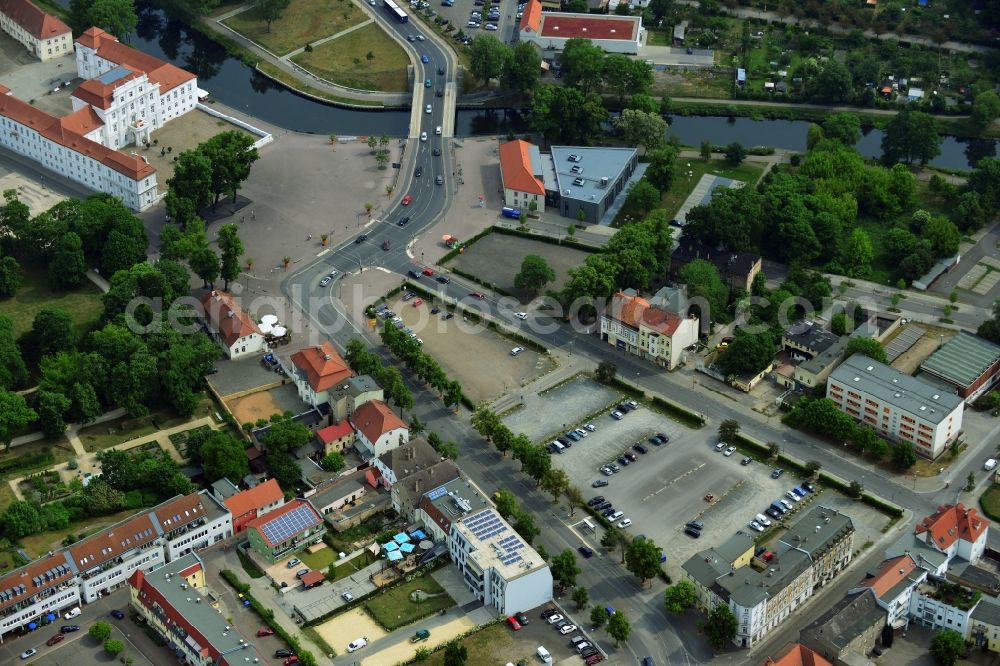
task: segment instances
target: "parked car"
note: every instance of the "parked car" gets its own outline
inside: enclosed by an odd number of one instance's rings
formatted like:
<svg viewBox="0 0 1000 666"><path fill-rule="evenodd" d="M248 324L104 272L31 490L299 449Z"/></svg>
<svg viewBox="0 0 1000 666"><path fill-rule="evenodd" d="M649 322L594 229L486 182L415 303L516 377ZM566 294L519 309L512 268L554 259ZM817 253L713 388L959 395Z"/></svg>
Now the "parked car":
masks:
<svg viewBox="0 0 1000 666"><path fill-rule="evenodd" d="M777 468L773 470L771 474L771 478L776 479L780 477L783 474L784 470L780 468Z"/></svg>
<svg viewBox="0 0 1000 666"><path fill-rule="evenodd" d="M584 425L584 428L589 431L592 432L596 431L596 425L595 427L592 423L588 423Z"/></svg>
<svg viewBox="0 0 1000 666"><path fill-rule="evenodd" d="M780 520L782 514L778 511L771 507L769 507L765 510L765 514L776 520Z"/></svg>
<svg viewBox="0 0 1000 666"><path fill-rule="evenodd" d="M510 627L513 631L518 631L522 628L521 624L517 620L517 619L512 616L508 616L506 619L506 622Z"/></svg>
<svg viewBox="0 0 1000 666"><path fill-rule="evenodd" d="M616 473L620 471L620 468L612 462L607 464L607 467Z"/></svg>
<svg viewBox="0 0 1000 666"><path fill-rule="evenodd" d="M610 519L618 511L612 506L602 511L602 516Z"/></svg>
<svg viewBox="0 0 1000 666"><path fill-rule="evenodd" d="M588 506L592 507L606 500L605 499L604 496L597 496L588 501Z"/></svg>
<svg viewBox="0 0 1000 666"><path fill-rule="evenodd" d="M736 446L730 446L724 451L723 456L727 457L731 456L736 450Z"/></svg>
<svg viewBox="0 0 1000 666"><path fill-rule="evenodd" d="M60 629L60 633L70 633L75 632L80 630L80 625L63 625Z"/></svg>
<svg viewBox="0 0 1000 666"><path fill-rule="evenodd" d="M744 457L741 461L740 465L745 466L746 466L752 463L752 458L748 457Z"/></svg>
<svg viewBox="0 0 1000 666"><path fill-rule="evenodd" d="M259 629L256 633L257 637L264 637L274 635L275 631L269 627Z"/></svg>
<svg viewBox="0 0 1000 666"><path fill-rule="evenodd" d="M581 428L579 428L574 431L579 437L585 438L589 435L588 431L585 430Z"/></svg>
<svg viewBox="0 0 1000 666"><path fill-rule="evenodd" d="M523 626L527 626L530 622L526 614L522 612L518 612L514 614L515 619Z"/></svg>
<svg viewBox="0 0 1000 666"><path fill-rule="evenodd" d="M274 656L276 658L283 658L292 656L294 654L292 650L285 648L280 648L275 651Z"/></svg>
<svg viewBox="0 0 1000 666"><path fill-rule="evenodd" d="M622 420L623 418L623 414L616 410L610 413L610 416L616 420Z"/></svg>
<svg viewBox="0 0 1000 666"><path fill-rule="evenodd" d="M627 466L631 463L630 462L625 456L622 456L617 459L617 462L623 466Z"/></svg>
<svg viewBox="0 0 1000 666"><path fill-rule="evenodd" d="M117 609L110 611L110 615L116 619L120 619L118 620L124 619L125 615L123 611Z"/></svg>
<svg viewBox="0 0 1000 666"><path fill-rule="evenodd" d="M367 644L367 639L363 637L354 640L348 644L347 649L347 653L352 653L366 646Z"/></svg>
<svg viewBox="0 0 1000 666"><path fill-rule="evenodd" d="M556 613L546 618L546 621L550 624L554 625L560 621L564 619L562 615L558 613Z"/></svg>
<svg viewBox="0 0 1000 666"><path fill-rule="evenodd" d="M606 476L610 476L614 474L614 471L609 468L610 467L605 466L601 467L599 471Z"/></svg>
<svg viewBox="0 0 1000 666"><path fill-rule="evenodd" d="M727 446L728 445L724 442L719 442L715 445L714 449L716 452L720 452L725 450Z"/></svg>
<svg viewBox="0 0 1000 666"><path fill-rule="evenodd" d="M559 629L560 634L567 635L577 630L576 625L572 624L567 624Z"/></svg>
<svg viewBox="0 0 1000 666"><path fill-rule="evenodd" d="M701 533L700 530L695 529L691 527L686 527L683 533L693 538L700 538Z"/></svg>
<svg viewBox="0 0 1000 666"><path fill-rule="evenodd" d="M764 515L758 512L755 517L756 521L762 525L768 527L772 524L770 520Z"/></svg>
<svg viewBox="0 0 1000 666"><path fill-rule="evenodd" d="M749 527L754 530L758 532L763 532L765 528L755 521L752 521L749 523Z"/></svg>
<svg viewBox="0 0 1000 666"><path fill-rule="evenodd" d="M551 608L547 608L541 612L540 617L543 619L548 619L549 617L558 613L557 609Z"/></svg>
<svg viewBox="0 0 1000 666"><path fill-rule="evenodd" d="M350 602L354 600L354 599L353 595L349 592L343 592L341 595L342 599L346 602Z"/></svg>
<svg viewBox="0 0 1000 666"><path fill-rule="evenodd" d="M564 435L574 441L579 441L583 438L582 437L574 431L570 431L566 433Z"/></svg>
<svg viewBox="0 0 1000 666"><path fill-rule="evenodd" d="M816 486L810 482L804 482L802 485L804 488L813 493L816 492Z"/></svg>
<svg viewBox="0 0 1000 666"><path fill-rule="evenodd" d="M704 528L704 523L700 520L692 520L686 523L686 527L694 528L695 529L700 530Z"/></svg>
<svg viewBox="0 0 1000 666"><path fill-rule="evenodd" d="M592 487L596 488L605 487L609 485L609 481L602 479L598 479L592 482Z"/></svg>
<svg viewBox="0 0 1000 666"><path fill-rule="evenodd" d="M637 444L633 445L633 449L640 453L641 454L645 454L649 451L646 447L641 444L637 443Z"/></svg>
<svg viewBox="0 0 1000 666"><path fill-rule="evenodd" d="M630 452L626 451L623 455L624 455L624 457L633 462L637 461L637 456L634 454Z"/></svg>
<svg viewBox="0 0 1000 666"><path fill-rule="evenodd" d="M26 660L37 654L37 649L33 648L29 648L20 654L20 660Z"/></svg>
<svg viewBox="0 0 1000 666"><path fill-rule="evenodd" d="M633 400L629 400L624 403L630 408L630 409L635 410L639 408L639 404L635 401Z"/></svg>
<svg viewBox="0 0 1000 666"><path fill-rule="evenodd" d="M624 518L618 523L618 527L623 529L628 527L632 525L632 521L628 518Z"/></svg>
<svg viewBox="0 0 1000 666"><path fill-rule="evenodd" d="M46 646L51 646L55 645L65 639L65 635L62 633L57 633L46 641Z"/></svg>

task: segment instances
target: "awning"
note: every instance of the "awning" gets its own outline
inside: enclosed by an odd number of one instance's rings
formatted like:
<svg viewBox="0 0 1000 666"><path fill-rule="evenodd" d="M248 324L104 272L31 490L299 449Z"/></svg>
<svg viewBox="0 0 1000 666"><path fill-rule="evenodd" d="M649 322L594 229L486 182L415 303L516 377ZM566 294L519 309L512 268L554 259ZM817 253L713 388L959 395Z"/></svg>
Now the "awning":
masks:
<svg viewBox="0 0 1000 666"><path fill-rule="evenodd" d="M388 559L391 561L399 561L403 559L403 554L398 551L388 552Z"/></svg>
<svg viewBox="0 0 1000 666"><path fill-rule="evenodd" d="M394 536L393 538L395 542L400 544L410 542L410 537L405 533L401 532Z"/></svg>

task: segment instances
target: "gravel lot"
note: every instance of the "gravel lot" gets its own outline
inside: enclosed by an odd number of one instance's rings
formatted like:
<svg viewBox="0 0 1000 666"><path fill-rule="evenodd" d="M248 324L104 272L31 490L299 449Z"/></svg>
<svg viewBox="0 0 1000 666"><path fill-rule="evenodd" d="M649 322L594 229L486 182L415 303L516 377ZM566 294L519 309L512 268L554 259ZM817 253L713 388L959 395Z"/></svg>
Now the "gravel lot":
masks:
<svg viewBox="0 0 1000 666"><path fill-rule="evenodd" d="M589 379L580 377L567 382L541 395L524 395L524 407L507 415L502 421L515 433L523 433L536 442L559 434L564 424L566 428L581 426L581 420L606 407L620 398L619 394ZM558 424L555 419L563 419Z"/></svg>

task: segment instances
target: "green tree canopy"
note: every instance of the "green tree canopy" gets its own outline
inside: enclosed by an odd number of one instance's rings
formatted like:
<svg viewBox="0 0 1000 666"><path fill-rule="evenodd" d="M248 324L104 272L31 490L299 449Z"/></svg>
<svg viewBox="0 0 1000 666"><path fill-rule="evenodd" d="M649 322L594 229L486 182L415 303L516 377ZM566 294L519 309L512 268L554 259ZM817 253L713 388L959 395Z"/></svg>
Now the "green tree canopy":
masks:
<svg viewBox="0 0 1000 666"><path fill-rule="evenodd" d="M224 289L228 291L230 283L239 277L241 266L240 260L244 252L244 247L239 235L238 227L234 224L226 224L219 229L218 244L221 254L220 275L225 282Z"/></svg>
<svg viewBox="0 0 1000 666"><path fill-rule="evenodd" d="M972 116L973 122L981 128L985 128L991 124L996 118L1000 117L1000 97L994 92L990 90L986 90L977 94L974 100L972 108Z"/></svg>
<svg viewBox="0 0 1000 666"><path fill-rule="evenodd" d="M960 658L964 658L966 651L965 641L962 634L952 629L940 629L934 633L931 641L930 652L942 666L954 666Z"/></svg>
<svg viewBox="0 0 1000 666"><path fill-rule="evenodd" d="M572 38L567 40L563 48L561 63L564 83L577 89L585 95L592 92L597 92L604 76L604 66L605 54L603 50L589 39L577 38Z"/></svg>
<svg viewBox="0 0 1000 666"><path fill-rule="evenodd" d="M77 233L67 232L56 240L49 265L49 277L50 283L54 289L65 291L75 289L82 285L85 279L87 268L81 240Z"/></svg>
<svg viewBox="0 0 1000 666"><path fill-rule="evenodd" d="M253 5L255 12L260 19L266 22L267 26L267 32L270 33L273 21L279 19L284 11L289 5L292 0L254 0Z"/></svg>
<svg viewBox="0 0 1000 666"><path fill-rule="evenodd" d="M643 154L650 150L654 150L664 145L666 140L667 123L659 113L651 113L633 109L625 108L618 117L614 118L614 124L622 133L626 143L630 145L643 147Z"/></svg>
<svg viewBox="0 0 1000 666"><path fill-rule="evenodd" d="M625 560L626 568L638 578L641 584L659 574L661 570L660 565L663 550L648 538L633 540L628 546L625 553Z"/></svg>
<svg viewBox="0 0 1000 666"><path fill-rule="evenodd" d="M234 483L239 483L249 472L249 465L243 441L224 432L214 431L202 444L199 452L206 481L210 483L225 477Z"/></svg>
<svg viewBox="0 0 1000 666"><path fill-rule="evenodd" d="M541 66L541 59L540 52L529 42L519 41L512 48L510 56L506 61L503 67L501 81L505 87L524 95L530 92L537 84L540 76Z"/></svg>
<svg viewBox="0 0 1000 666"><path fill-rule="evenodd" d="M621 611L615 611L608 620L608 624L607 631L614 641L616 647L620 646L620 644L627 641L629 637L631 629L630 624L627 619Z"/></svg>
<svg viewBox="0 0 1000 666"><path fill-rule="evenodd" d="M939 154L941 141L935 119L928 114L906 106L887 123L882 140L883 162L887 164L902 162L909 164L915 162L924 165Z"/></svg>
<svg viewBox="0 0 1000 666"><path fill-rule="evenodd" d="M548 283L553 281L556 277L554 271L540 255L528 254L523 260L520 270L514 279L514 283L517 288L536 294Z"/></svg>
<svg viewBox="0 0 1000 666"><path fill-rule="evenodd" d="M698 599L697 591L693 584L686 580L682 580L675 584L667 587L664 594L665 602L665 606L668 612L680 615L695 605Z"/></svg>
<svg viewBox="0 0 1000 666"><path fill-rule="evenodd" d="M757 333L750 333L739 327L735 332L733 341L725 351L716 359L716 364L726 376L756 375L771 363L777 350L777 345L774 336L770 330L764 330Z"/></svg>
<svg viewBox="0 0 1000 666"><path fill-rule="evenodd" d="M505 64L511 59L512 53L509 47L494 36L487 33L481 33L474 37L470 46L470 72L480 81L486 83L491 79L499 78L504 69Z"/></svg>
<svg viewBox="0 0 1000 666"><path fill-rule="evenodd" d="M846 146L852 147L861 139L860 126L860 122L858 116L852 113L843 112L829 115L823 121L822 125L823 133L826 138L837 141Z"/></svg>
<svg viewBox="0 0 1000 666"><path fill-rule="evenodd" d="M690 299L703 299L704 305L698 305L701 318L704 322L726 320L726 306L728 299L728 287L723 283L717 268L707 260L697 259L682 267L679 274L680 282L687 286Z"/></svg>
<svg viewBox="0 0 1000 666"><path fill-rule="evenodd" d="M878 341L873 338L858 336L851 339L848 343L846 355L849 356L855 353L860 353L882 363L888 363L888 359L885 350Z"/></svg>
<svg viewBox="0 0 1000 666"><path fill-rule="evenodd" d="M570 549L565 549L559 554L552 558L550 565L553 578L562 588L571 587L576 585L576 577L581 571L578 565L575 552Z"/></svg>
<svg viewBox="0 0 1000 666"><path fill-rule="evenodd" d="M290 419L281 419L271 424L263 440L268 451L288 452L307 444L313 436L310 430L302 424Z"/></svg>
<svg viewBox="0 0 1000 666"><path fill-rule="evenodd" d="M716 651L721 650L726 644L735 638L738 623L728 606L719 604L708 616L703 628L710 645Z"/></svg>

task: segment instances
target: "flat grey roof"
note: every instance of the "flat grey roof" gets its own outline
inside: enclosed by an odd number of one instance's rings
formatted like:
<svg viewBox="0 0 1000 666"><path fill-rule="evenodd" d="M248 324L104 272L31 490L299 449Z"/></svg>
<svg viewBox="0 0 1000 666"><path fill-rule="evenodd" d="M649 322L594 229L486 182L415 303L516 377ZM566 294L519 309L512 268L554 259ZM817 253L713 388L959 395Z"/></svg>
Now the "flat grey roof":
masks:
<svg viewBox="0 0 1000 666"><path fill-rule="evenodd" d="M460 521L463 517L490 507L490 505L480 493L464 479L460 477L451 480L426 493L429 501L446 517L453 522Z"/></svg>
<svg viewBox="0 0 1000 666"><path fill-rule="evenodd" d="M812 358L803 362L798 366L802 369L813 374L818 374L831 364L837 361L843 354L846 349L849 339L846 337L841 337L830 346Z"/></svg>
<svg viewBox="0 0 1000 666"><path fill-rule="evenodd" d="M835 510L820 506L816 506L804 516L781 537L780 543L791 548L803 550L813 558L817 552L824 550L854 529L851 518Z"/></svg>
<svg viewBox="0 0 1000 666"><path fill-rule="evenodd" d="M775 595L812 566L808 555L799 551L790 551L774 558L764 571L757 571L750 566L741 567L733 575L720 578L718 582L721 588L727 591L731 599L744 608L752 607Z"/></svg>
<svg viewBox="0 0 1000 666"><path fill-rule="evenodd" d="M841 337L825 329L820 325L810 321L801 321L792 325L783 333L783 337L792 343L802 346L818 354L833 346Z"/></svg>
<svg viewBox="0 0 1000 666"><path fill-rule="evenodd" d="M354 473L340 478L329 485L323 487L320 491L308 498L307 498L319 512L322 512L322 508L331 503L360 488L365 488L365 482L364 481L365 471L359 471Z"/></svg>
<svg viewBox="0 0 1000 666"><path fill-rule="evenodd" d="M855 387L875 397L880 401L908 412L930 423L939 423L964 401L954 394L942 392L939 388L876 361L858 352L847 359L831 373L830 378L848 387Z"/></svg>
<svg viewBox="0 0 1000 666"><path fill-rule="evenodd" d="M707 588L711 588L719 578L730 573L732 568L712 547L690 557L681 567L694 579Z"/></svg>
<svg viewBox="0 0 1000 666"><path fill-rule="evenodd" d="M731 562L755 545L753 538L744 532L740 531L735 534L724 542L715 547L715 551L727 562Z"/></svg>
<svg viewBox="0 0 1000 666"><path fill-rule="evenodd" d="M1000 359L1000 346L982 338L960 330L957 335L944 344L921 364L920 369L927 373L935 375L951 383L964 388L969 386Z"/></svg>
<svg viewBox="0 0 1000 666"><path fill-rule="evenodd" d="M635 148L608 148L553 146L551 150L552 160L556 175L556 186L562 198L581 201L601 201L608 192L608 188L600 184L601 178L608 177L608 183L612 184L617 180L637 153ZM571 154L581 157L579 161L573 162L568 159ZM582 169L582 173L573 173L570 168L577 166ZM575 185L574 180L579 178L583 180L583 185Z"/></svg>
<svg viewBox="0 0 1000 666"><path fill-rule="evenodd" d="M971 613L972 618L993 626L1000 626L1000 606L996 602L987 596L983 596L981 601Z"/></svg>

